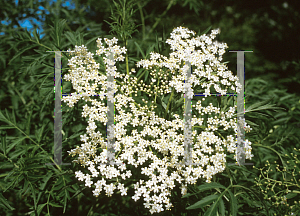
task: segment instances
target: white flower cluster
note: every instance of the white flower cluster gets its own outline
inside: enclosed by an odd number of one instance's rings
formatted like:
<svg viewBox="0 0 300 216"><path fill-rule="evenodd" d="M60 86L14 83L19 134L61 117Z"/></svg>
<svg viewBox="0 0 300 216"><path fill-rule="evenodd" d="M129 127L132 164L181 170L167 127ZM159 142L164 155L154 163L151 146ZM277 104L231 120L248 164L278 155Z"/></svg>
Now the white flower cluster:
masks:
<svg viewBox="0 0 300 216"><path fill-rule="evenodd" d="M175 90L179 93L185 91L184 79L188 68L186 62L196 67L191 76L191 82L194 86L201 85L206 94L210 94L210 86L214 86L217 91L224 95L228 87L239 92L240 88L237 77L227 70L225 65L220 63L226 44L212 42L219 30L213 30L210 36L203 35L199 37L190 39L190 34L194 35L196 33L180 26L171 33L171 39L167 40L173 51L168 58L157 53L151 53L150 60L142 60L137 63L137 67L141 66L151 70L149 79L156 83L147 86L143 81L137 82L137 77L120 74L107 57L112 52L115 61L123 61L126 50L116 45L117 39L104 39L109 48L102 47L101 38L97 40L98 46L97 55L103 55L104 62L107 72L114 71L116 82L121 85L115 85L115 105L116 109L115 122L115 140L116 164L107 164L107 142L104 141L106 135L95 131L97 127L95 120L104 126L107 122L107 108L102 100L106 97L101 94L107 94L107 74L102 74L97 70L99 66L93 58L93 54L89 53L84 46L75 48L75 56L69 62L70 67L69 74L64 76L64 80L71 80L76 93L62 99L71 107L82 97L88 102L83 108L82 117L88 117L87 133L81 136L82 145L68 152L73 156L78 155L78 159L74 161L88 167L89 174L85 174L81 171L76 171L76 177L85 183L87 187L95 186L93 193L96 197L104 190L107 195L110 196L118 189L122 195L126 195L129 187L125 187L126 183L134 181L132 169L140 170L139 178L143 178L134 183L135 194L131 199L138 200L143 198L145 207L150 209L151 213L161 212L172 207L170 199L172 189L180 185L183 196L187 191L187 185L196 183L198 179L203 178L209 183L213 176L225 169L226 152L232 153L236 151L236 140L229 130L237 131L237 124L234 117L236 107L232 107L227 111L222 111L211 104L205 108L200 100L193 106L201 118L194 116L191 120L191 127L204 128L198 136L196 129L192 133L193 148L191 152L193 165L183 164L184 148L184 120L177 114L173 114L173 119L169 121L156 115L153 109L157 107L154 100L149 108L138 103L128 95L140 91L156 98L159 95L167 94ZM251 142L246 140L247 147L246 158L251 160ZM228 135L224 138L218 131L221 127L223 131L228 131ZM91 99L91 95L97 95L96 90L101 93L100 99ZM143 131L138 131L135 127L142 127ZM116 79L125 76L120 82ZM206 124L204 116L208 116ZM78 93L85 93L84 97ZM200 50L194 49L201 46ZM247 125L246 130L251 130ZM218 54L218 59L214 56ZM134 68L130 71L135 72ZM209 64L205 64L208 60Z"/></svg>

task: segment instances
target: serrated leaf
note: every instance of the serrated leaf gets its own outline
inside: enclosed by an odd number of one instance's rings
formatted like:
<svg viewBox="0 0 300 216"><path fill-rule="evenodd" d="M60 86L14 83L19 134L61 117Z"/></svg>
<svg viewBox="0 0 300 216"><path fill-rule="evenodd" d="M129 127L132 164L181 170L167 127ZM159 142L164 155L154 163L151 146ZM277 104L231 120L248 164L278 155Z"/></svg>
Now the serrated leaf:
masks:
<svg viewBox="0 0 300 216"><path fill-rule="evenodd" d="M203 207L211 203L217 199L219 197L216 195L210 195L206 197L192 205L186 208L187 210L196 209Z"/></svg>

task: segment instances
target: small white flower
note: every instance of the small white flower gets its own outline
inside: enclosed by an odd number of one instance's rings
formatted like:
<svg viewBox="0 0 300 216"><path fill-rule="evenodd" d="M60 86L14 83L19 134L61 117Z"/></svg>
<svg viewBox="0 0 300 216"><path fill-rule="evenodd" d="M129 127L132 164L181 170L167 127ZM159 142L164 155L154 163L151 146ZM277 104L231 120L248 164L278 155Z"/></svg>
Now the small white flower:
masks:
<svg viewBox="0 0 300 216"><path fill-rule="evenodd" d="M227 46L226 44L213 41L216 35L220 33L219 29L213 30L210 35L202 35L194 38L195 32L183 27L179 27L174 29L166 43L170 45L172 51L168 57L154 52L150 52L150 59L143 59L135 64L149 71L149 79L152 83L148 85L131 73L136 73L135 69L131 68L130 76L118 71L116 62L125 60L126 48L117 46L118 38L110 39L104 38L104 44L101 38L97 38L97 47L96 54L103 59L105 75L100 72L100 64L95 61L94 54L89 52L85 46L75 46L75 51L69 53L74 56L68 61L69 73L65 75L64 79L71 82L75 92L61 99L71 108L81 99L85 102L81 116L88 119L87 133L80 136L82 144L67 152L73 156L78 155L76 162L88 167L89 174L84 174L80 171L75 172L75 176L88 187L96 187L92 194L97 197L103 189L107 196L111 196L115 189L121 192L121 196L127 195L126 180L130 178L130 182L135 179L135 172L131 172L130 168L136 169L142 166L141 173L146 178L136 180L134 186L135 195L131 198L136 201L144 196L144 206L149 209L150 213L157 213L171 208L170 197L172 191L177 185L181 185L181 195L187 194L187 184L193 184L200 178L204 178L207 182L211 182L212 177L225 170L226 153L235 153L234 158L240 157L236 145L244 140L235 138L234 130L238 133L238 126L234 119L236 107L231 107L225 112L210 104L205 106L205 98L210 96L210 89L213 88L222 95L226 94L228 88L238 92L241 88L238 78L228 71L226 65L220 62ZM158 103L166 109L169 95L173 94L185 95L184 100L193 99L195 87L201 89L205 96L194 104L193 115L189 124L177 114L170 113L171 120L167 120L156 114L153 110ZM193 147L190 151L192 162L198 165L194 167L179 163L186 150L184 142L193 142ZM108 109L106 100L114 103L116 110L114 117L115 125L107 125L109 119L107 115ZM147 105L138 103L131 97L139 92L148 96L151 103L142 99ZM245 157L250 160L253 156L250 141L245 140ZM185 132L197 124L205 128L199 132L194 131L189 133ZM215 132L220 129L227 131L228 135L220 136ZM193 72L187 81L187 77L189 68L187 62L192 66ZM114 148L115 152L111 152L110 140L115 137ZM108 156L118 164L113 165L107 164ZM107 126L108 136L105 130L100 132L95 130ZM248 132L252 129L245 124L244 130ZM92 178L104 177L94 183ZM115 81L108 80L109 76L114 76ZM97 99L92 95L100 95ZM137 127L130 131L130 127Z"/></svg>

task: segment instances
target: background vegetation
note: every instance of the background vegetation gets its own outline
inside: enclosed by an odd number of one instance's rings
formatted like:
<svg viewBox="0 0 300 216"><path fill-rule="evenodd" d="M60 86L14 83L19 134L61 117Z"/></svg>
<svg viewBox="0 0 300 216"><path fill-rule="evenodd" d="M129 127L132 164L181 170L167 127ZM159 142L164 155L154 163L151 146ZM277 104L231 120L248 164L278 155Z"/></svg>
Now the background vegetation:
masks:
<svg viewBox="0 0 300 216"><path fill-rule="evenodd" d="M44 163L53 163L53 125L54 105L53 96L54 54L45 51L50 50L66 50L85 43L91 51L95 50L95 38L100 37L117 37L128 50L128 63L131 68L135 61L149 56L151 50L167 55L170 49L164 43L174 27L183 26L201 33L208 28L221 28L221 33L216 40L227 42L230 50L254 50L245 54L246 100L246 119L253 129L246 137L253 143L253 159L254 167L228 165L224 173L216 175L211 185L200 182L188 189L188 195L182 198L179 189L172 194L173 210L159 214L162 215L300 215L300 162L298 158L300 149L300 99L299 95L300 73L300 38L298 34L300 30L300 1L259 0L247 1L151 0L121 1L99 0L78 0L68 1L72 7L67 7L65 1L52 1L32 0L15 2L7 0L0 0L1 10L0 17L2 21L0 40L0 70L1 74L0 97L0 164L0 215L149 215L140 202L135 202L128 196L113 195L110 199L103 195L96 198L92 196L91 189L86 187L74 177L74 172L79 169L78 165L62 166L45 166ZM80 144L79 135L84 133L86 122L75 117L80 115L80 105L70 109L63 105L63 162L68 163L73 160L66 152ZM19 25L26 18L33 18L39 25L34 26L41 31L28 31ZM236 74L236 53L226 53L223 61L229 61L228 68ZM67 68L68 55L62 57L62 67L63 75ZM63 91L67 93L70 87L63 82ZM126 71L126 63L119 66Z"/></svg>

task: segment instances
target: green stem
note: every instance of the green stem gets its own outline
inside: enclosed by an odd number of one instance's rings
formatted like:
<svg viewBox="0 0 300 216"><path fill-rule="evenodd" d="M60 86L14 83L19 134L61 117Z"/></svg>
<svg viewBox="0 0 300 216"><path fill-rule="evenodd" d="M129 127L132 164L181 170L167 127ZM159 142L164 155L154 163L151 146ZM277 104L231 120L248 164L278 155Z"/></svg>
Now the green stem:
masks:
<svg viewBox="0 0 300 216"><path fill-rule="evenodd" d="M174 93L174 89L173 87L171 95L169 99L165 113L165 117L164 117L165 119L168 112L171 101L172 98Z"/></svg>
<svg viewBox="0 0 300 216"><path fill-rule="evenodd" d="M142 40L146 39L145 38L145 24L144 17L141 5L140 6L140 2L137 3L137 4L139 8L141 18L142 26Z"/></svg>

